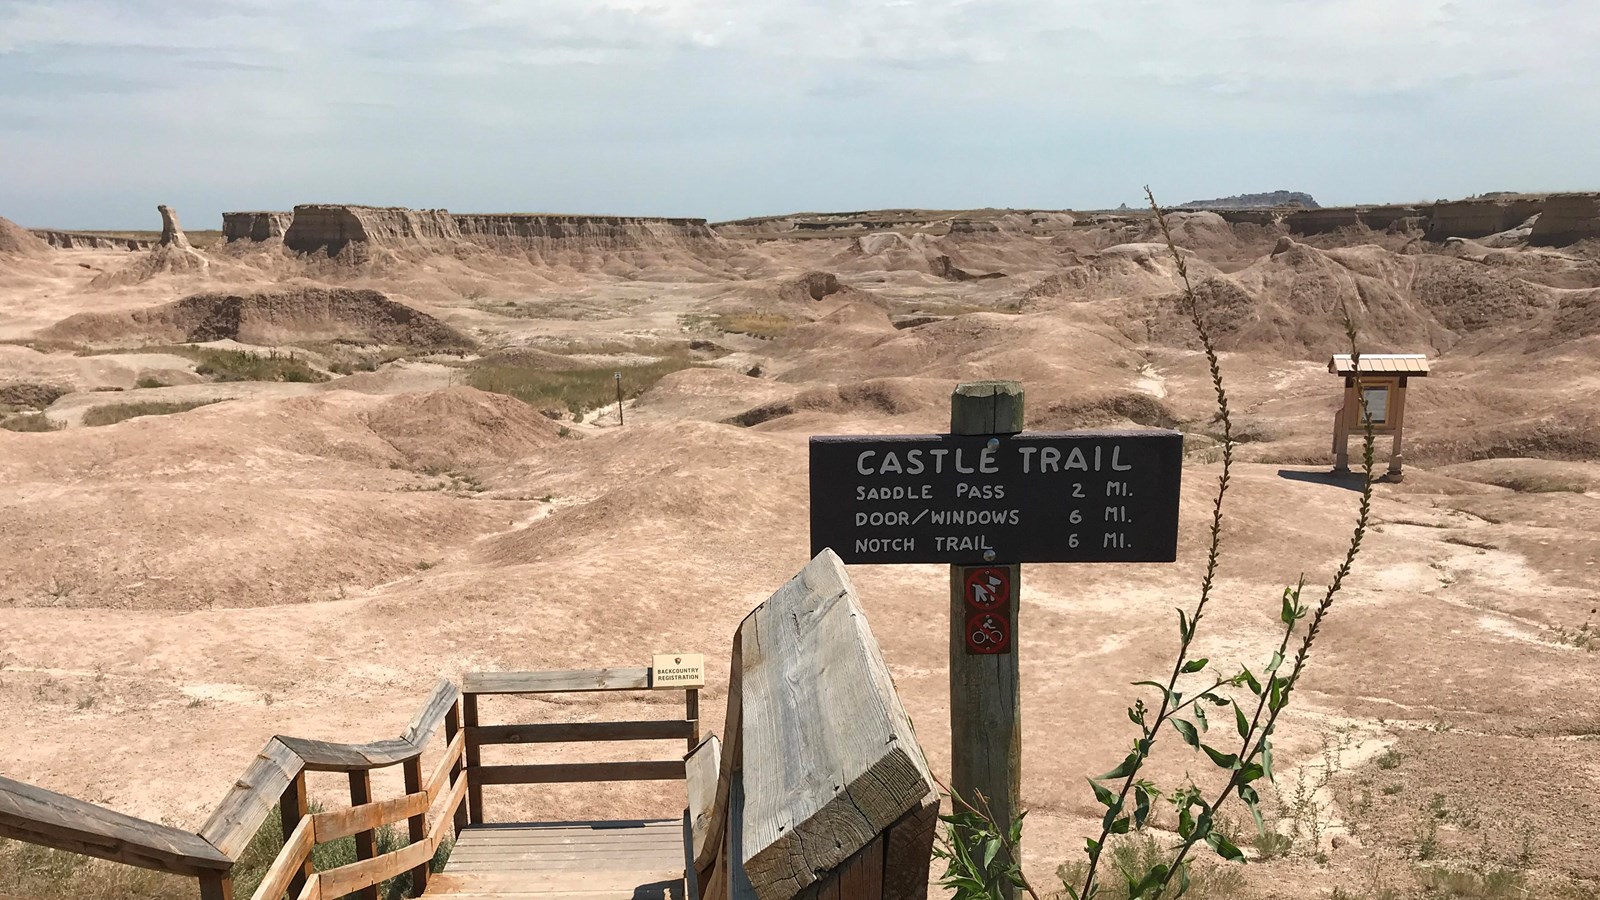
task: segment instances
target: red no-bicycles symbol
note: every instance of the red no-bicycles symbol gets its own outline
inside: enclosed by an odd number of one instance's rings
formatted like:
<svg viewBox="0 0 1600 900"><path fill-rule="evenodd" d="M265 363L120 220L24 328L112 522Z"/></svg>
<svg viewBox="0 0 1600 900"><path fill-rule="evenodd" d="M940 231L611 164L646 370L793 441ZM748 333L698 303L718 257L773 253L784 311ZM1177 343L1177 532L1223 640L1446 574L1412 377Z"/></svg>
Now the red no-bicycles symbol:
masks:
<svg viewBox="0 0 1600 900"><path fill-rule="evenodd" d="M967 649L971 654L999 654L1009 652L1011 645L1010 623L1004 615L986 612L978 612L970 616L966 623L965 632Z"/></svg>

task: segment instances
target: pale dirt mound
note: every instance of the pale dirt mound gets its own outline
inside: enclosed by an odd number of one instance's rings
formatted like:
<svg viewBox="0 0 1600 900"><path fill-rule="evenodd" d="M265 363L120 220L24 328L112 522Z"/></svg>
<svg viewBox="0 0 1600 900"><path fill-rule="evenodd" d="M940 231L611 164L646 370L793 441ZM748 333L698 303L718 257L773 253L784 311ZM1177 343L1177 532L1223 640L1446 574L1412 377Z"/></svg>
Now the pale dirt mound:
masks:
<svg viewBox="0 0 1600 900"><path fill-rule="evenodd" d="M1174 242L1181 248L1191 250L1209 258L1228 255L1241 249L1242 243L1233 226L1215 212L1183 212L1173 211L1166 214L1166 223ZM1164 243L1164 237L1159 224L1152 218L1145 221L1136 243Z"/></svg>
<svg viewBox="0 0 1600 900"><path fill-rule="evenodd" d="M1232 348L1259 348L1313 357L1346 349L1348 342L1343 325L1346 310L1356 323L1369 350L1413 350L1446 346L1454 342L1455 334L1442 326L1409 295L1408 289L1415 270L1409 256L1401 256L1376 246L1323 250L1288 240L1273 254L1225 278L1244 292L1255 308L1240 318L1243 300L1221 285L1214 288L1217 295L1228 297L1229 317L1236 317L1224 346ZM1177 310L1175 303L1163 306Z"/></svg>
<svg viewBox="0 0 1600 900"><path fill-rule="evenodd" d="M885 309L880 304L855 299L854 295L849 299L841 301L816 321L793 328L778 337L774 343L779 350L792 352L811 350L825 347L843 350L868 347L887 337L898 333Z"/></svg>
<svg viewBox="0 0 1600 900"><path fill-rule="evenodd" d="M336 390L286 398L244 399L211 405L180 414L138 418L113 426L36 435L0 431L0 479L19 482L65 480L70 472L93 471L98 479L141 481L183 481L195 478L269 484L298 483L364 490L391 483L399 470L460 469L512 461L562 440L558 426L516 399L463 386L438 391L387 396Z"/></svg>
<svg viewBox="0 0 1600 900"><path fill-rule="evenodd" d="M821 300L840 291L841 285L836 275L828 272L813 271L779 282L776 291L777 299L783 302L796 303Z"/></svg>
<svg viewBox="0 0 1600 900"><path fill-rule="evenodd" d="M1550 304L1545 294L1519 278L1509 276L1505 270L1439 256L1416 256L1416 272L1411 284L1412 296L1441 324L1452 331L1465 334L1495 327L1523 323L1541 314Z"/></svg>
<svg viewBox="0 0 1600 900"><path fill-rule="evenodd" d="M1511 413L1510 421L1500 420L1493 428L1485 428L1470 422L1425 430L1413 439L1409 413L1407 459L1429 466L1489 459L1512 458L1576 461L1600 461L1600 412L1590 408L1564 408L1548 414L1517 416Z"/></svg>
<svg viewBox="0 0 1600 900"><path fill-rule="evenodd" d="M134 419L114 426L41 434L0 433L0 533L9 551L0 562L0 604L180 609L266 605L336 599L342 591L407 577L446 549L505 528L530 505L524 501L477 499L474 483L442 474L507 463L575 442L558 436L557 426L517 400L466 388L384 397L341 392L277 401L232 401L181 414ZM98 524L92 535L82 529L89 520Z"/></svg>
<svg viewBox="0 0 1600 900"><path fill-rule="evenodd" d="M1133 349L1134 339L1092 311L1075 304L1053 312L1022 315L987 312L969 313L886 334L875 330L826 329L823 321L809 327L810 344L822 353L809 353L794 362L783 358L773 364L781 381L838 383L896 376L915 376L953 380L1011 378L1048 390L1075 389L1095 383L1130 383L1143 359Z"/></svg>
<svg viewBox="0 0 1600 900"><path fill-rule="evenodd" d="M119 268L99 274L89 284L90 289L103 289L136 285L160 277L206 276L211 274L211 262L204 254L185 244L172 243L159 245L148 251L138 255L132 260Z"/></svg>
<svg viewBox="0 0 1600 900"><path fill-rule="evenodd" d="M0 257L8 256L13 257L44 258L49 256L51 249L48 243L7 219L0 217Z"/></svg>
<svg viewBox="0 0 1600 900"><path fill-rule="evenodd" d="M930 265L932 272L935 276L948 281L959 282L1005 278L1007 273L1001 272L973 273L965 270L957 266L949 255L942 254L931 258Z"/></svg>
<svg viewBox="0 0 1600 900"><path fill-rule="evenodd" d="M435 559L445 549L505 527L516 506L432 491L394 492L248 484L103 482L47 489L25 486L0 493L0 536L8 550L0 559L0 606L34 606L128 610L186 610L312 603L360 594L361 589L416 574L418 564Z"/></svg>
<svg viewBox="0 0 1600 900"><path fill-rule="evenodd" d="M829 385L806 390L793 397L754 407L727 419L728 424L750 427L803 412L815 412L839 414L866 414L871 417L894 416L920 412L931 409L947 396L948 390L923 380L887 378L839 385Z"/></svg>
<svg viewBox="0 0 1600 900"><path fill-rule="evenodd" d="M805 499L804 442L706 423L678 422L669 424L645 424L603 431L584 441L582 447L558 448L517 469L510 480L572 503L523 528L481 543L473 556L493 565L513 565L557 559L573 571L628 562L626 548L666 548L692 541L694 554L706 554L729 565L704 567L685 582L682 594L652 600L673 617L720 598L715 592L737 579L737 571L752 561L749 536L794 533L803 528ZM642 610L603 602L583 611L561 606L580 619L579 633L590 634L597 617L614 616L633 623ZM679 553L671 560L653 554L651 566L680 567L690 554Z"/></svg>
<svg viewBox="0 0 1600 900"><path fill-rule="evenodd" d="M563 440L558 425L518 399L465 387L457 387L417 394L403 394L387 398L365 414L366 427L405 456L410 467L424 469L473 467L515 460Z"/></svg>
<svg viewBox="0 0 1600 900"><path fill-rule="evenodd" d="M430 347L460 347L472 345L467 337L429 315L392 300L379 291L338 288L297 288L242 295L215 293L196 294L165 305L124 313L84 313L71 316L39 333L43 338L102 345L117 345L235 340L256 345L271 345L305 341L352 341L357 343Z"/></svg>
<svg viewBox="0 0 1600 900"><path fill-rule="evenodd" d="M1455 478L1502 487L1522 493L1589 492L1600 491L1600 465L1593 462L1574 462L1527 458L1497 458L1437 467L1431 472Z"/></svg>
<svg viewBox="0 0 1600 900"><path fill-rule="evenodd" d="M1560 297L1548 330L1548 338L1535 344L1546 346L1554 343L1600 335L1600 289L1569 293Z"/></svg>
<svg viewBox="0 0 1600 900"><path fill-rule="evenodd" d="M1180 283L1175 264L1166 245L1151 243L1118 244L1082 256L1082 262L1043 280L1028 292L1027 300L1041 301L1051 297L1074 301L1165 295L1176 289ZM1218 274L1216 269L1192 253L1187 253L1186 262L1192 279L1197 281Z"/></svg>
<svg viewBox="0 0 1600 900"><path fill-rule="evenodd" d="M1179 422L1176 413L1165 403L1151 395L1135 392L1103 392L1048 404L1041 410L1028 414L1027 427L1032 430L1054 431L1134 425L1155 428L1175 428Z"/></svg>

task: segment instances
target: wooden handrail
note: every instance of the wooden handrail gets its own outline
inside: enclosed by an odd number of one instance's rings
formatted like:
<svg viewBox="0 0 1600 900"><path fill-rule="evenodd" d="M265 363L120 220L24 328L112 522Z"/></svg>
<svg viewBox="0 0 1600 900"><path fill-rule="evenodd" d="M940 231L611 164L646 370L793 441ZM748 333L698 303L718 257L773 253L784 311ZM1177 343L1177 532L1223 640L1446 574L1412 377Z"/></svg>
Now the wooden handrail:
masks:
<svg viewBox="0 0 1600 900"><path fill-rule="evenodd" d="M449 717L463 696L458 686L443 678L399 738L363 744L342 744L280 736L269 739L197 834L143 820L15 780L0 776L0 836L69 852L201 879L203 897L227 896L222 887L238 857L289 788L308 771L358 772L400 764L415 764L431 736L444 724L451 739L438 769L418 796L427 796L429 807L443 790L465 751L465 734ZM316 835L310 816L299 819L306 829L285 827L291 838L271 871L287 886L297 876L305 858L299 847ZM449 794L454 799L446 811L452 819L466 792L466 777L458 777ZM318 896L313 875L299 896ZM395 800L363 806L384 808L385 815L395 807ZM408 816L384 817L382 824L392 824ZM397 807L414 815L414 803Z"/></svg>
<svg viewBox="0 0 1600 900"><path fill-rule="evenodd" d="M117 862L193 876L230 869L234 861L194 833L153 823L8 778L0 777L0 836Z"/></svg>
<svg viewBox="0 0 1600 900"><path fill-rule="evenodd" d="M272 738L265 746L240 779L235 782L215 811L199 831L199 835L230 859L237 859L271 811L284 791L304 768L302 759L278 738Z"/></svg>
<svg viewBox="0 0 1600 900"><path fill-rule="evenodd" d="M519 694L630 690L643 690L651 687L651 669L645 668L606 668L590 670L523 672L488 672L468 673L463 678L463 694Z"/></svg>

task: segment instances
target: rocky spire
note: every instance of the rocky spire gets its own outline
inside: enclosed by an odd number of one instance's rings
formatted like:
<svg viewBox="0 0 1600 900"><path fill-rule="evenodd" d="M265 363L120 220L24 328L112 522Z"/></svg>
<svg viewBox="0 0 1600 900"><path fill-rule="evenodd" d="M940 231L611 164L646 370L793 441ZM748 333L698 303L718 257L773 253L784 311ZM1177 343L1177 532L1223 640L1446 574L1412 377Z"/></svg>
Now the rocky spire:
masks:
<svg viewBox="0 0 1600 900"><path fill-rule="evenodd" d="M158 210L162 218L162 235L160 241L160 246L174 246L186 249L192 247L179 224L177 214L169 207L163 204L158 206Z"/></svg>

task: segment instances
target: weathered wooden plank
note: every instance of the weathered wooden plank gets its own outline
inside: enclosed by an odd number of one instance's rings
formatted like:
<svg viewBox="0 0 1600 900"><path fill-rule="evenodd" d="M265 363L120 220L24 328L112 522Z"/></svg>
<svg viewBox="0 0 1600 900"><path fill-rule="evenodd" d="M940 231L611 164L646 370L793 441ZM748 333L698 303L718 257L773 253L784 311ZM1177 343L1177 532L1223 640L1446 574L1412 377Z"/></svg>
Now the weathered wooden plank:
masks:
<svg viewBox="0 0 1600 900"><path fill-rule="evenodd" d="M392 825L410 817L428 811L432 798L426 791L386 800L369 802L348 808L313 815L318 842L325 842L374 830L385 825Z"/></svg>
<svg viewBox="0 0 1600 900"><path fill-rule="evenodd" d="M302 771L295 775L280 796L279 806L280 822L280 833L286 835L292 834L309 813L306 774ZM309 855L302 860L298 873L291 876L287 889L289 894L296 895L304 888L313 871L312 862Z"/></svg>
<svg viewBox="0 0 1600 900"><path fill-rule="evenodd" d="M212 871L199 876L200 900L234 900L234 886L231 874L219 874Z"/></svg>
<svg viewBox="0 0 1600 900"><path fill-rule="evenodd" d="M718 777L721 770L721 742L717 736L711 735L688 755L686 762L686 773L691 854L691 868L700 868L696 864L705 854L708 842L716 840L712 835L712 818L720 812L715 806L718 787Z"/></svg>
<svg viewBox="0 0 1600 900"><path fill-rule="evenodd" d="M464 806L468 787L468 781L463 777L457 779L446 798L438 818L429 833L429 839L435 851L441 845L447 832L453 832L457 812Z"/></svg>
<svg viewBox="0 0 1600 900"><path fill-rule="evenodd" d="M641 721L557 723L511 725L477 726L468 730L468 741L480 745L607 741L683 739L691 736L695 729L695 723L683 720L646 720Z"/></svg>
<svg viewBox="0 0 1600 900"><path fill-rule="evenodd" d="M200 830L199 835L230 859L237 858L286 789L303 768L302 759L280 740L274 738L268 742L240 779L234 784L216 810Z"/></svg>
<svg viewBox="0 0 1600 900"><path fill-rule="evenodd" d="M277 900L286 893L295 894L290 885L303 870L306 862L317 839L313 818L302 818L263 877L258 888L252 896L252 900Z"/></svg>
<svg viewBox="0 0 1600 900"><path fill-rule="evenodd" d="M321 878L320 874L312 874L300 891L296 896L296 900L323 900L324 896L321 887Z"/></svg>
<svg viewBox="0 0 1600 900"><path fill-rule="evenodd" d="M305 769L312 771L341 772L361 771L390 766L418 756L421 748L401 738L389 739L362 744L344 744L279 735L277 739L299 756L304 762Z"/></svg>
<svg viewBox="0 0 1600 900"><path fill-rule="evenodd" d="M461 702L460 698L448 713L444 721L445 737L447 748L455 748L459 742L461 750L447 750L447 755L452 761L449 771L451 781L461 780L464 784L465 752L464 731L460 721L460 711ZM466 805L456 805L453 824L455 834L459 835L469 822Z"/></svg>
<svg viewBox="0 0 1600 900"><path fill-rule="evenodd" d="M613 831L602 829L592 829L584 831L568 831L554 834L526 833L503 837L499 836L490 838L470 835L471 839L457 847L452 854L452 860L457 852L464 857L473 854L487 855L590 850L596 848L619 848L631 850L659 850L673 854L682 846L681 818L671 830L663 831L640 829Z"/></svg>
<svg viewBox="0 0 1600 900"><path fill-rule="evenodd" d="M690 813L686 808L683 820L682 850L684 863L684 876L686 896L694 898L699 897L699 875L694 865L695 851L693 840L693 830Z"/></svg>
<svg viewBox="0 0 1600 900"><path fill-rule="evenodd" d="M685 719L690 728L690 733L686 736L686 748L691 751L699 744L701 736L700 734L699 689L688 689L685 693Z"/></svg>
<svg viewBox="0 0 1600 900"><path fill-rule="evenodd" d="M0 777L0 835L105 859L153 869L191 875L229 869L231 860L203 839L191 833L153 823L11 779Z"/></svg>
<svg viewBox="0 0 1600 900"><path fill-rule="evenodd" d="M682 780L685 776L685 763L681 760L481 766L475 770L475 783L481 785L571 783L652 780Z"/></svg>
<svg viewBox="0 0 1600 900"><path fill-rule="evenodd" d="M761 900L749 880L745 867L742 863L746 847L746 836L744 830L746 810L743 774L736 761L734 777L730 781L728 796L728 813L725 834L726 843L722 858L726 863L726 880L719 895L724 900Z"/></svg>
<svg viewBox="0 0 1600 900"><path fill-rule="evenodd" d="M649 689L650 685L650 668L607 668L588 670L547 671L535 672L491 672L469 673L463 677L463 693L468 694L515 694Z"/></svg>
<svg viewBox="0 0 1600 900"><path fill-rule="evenodd" d="M469 820L471 824L480 825L485 822L483 809L482 786L479 780L479 771L481 764L481 752L478 746L468 742L465 749L465 773L468 786L468 798ZM462 703L463 727L467 732L479 725L478 695L471 693L465 693Z"/></svg>
<svg viewBox="0 0 1600 900"><path fill-rule="evenodd" d="M461 697L461 690L449 679L441 678L423 707L413 718L401 735L401 739L415 746L422 746L446 720Z"/></svg>
<svg viewBox="0 0 1600 900"><path fill-rule="evenodd" d="M437 874L429 895L456 895L463 892L492 895L502 894L509 895L533 894L542 896L558 891L627 891L619 896L632 898L632 891L642 887L664 884L681 880L673 870L633 870L554 873L457 873L449 871Z"/></svg>
<svg viewBox="0 0 1600 900"><path fill-rule="evenodd" d="M430 875L430 864L436 844L429 842L429 832L426 819L426 806L407 819L409 838L413 845L420 844L427 844L427 855L421 863L411 870L411 882L414 896L420 895L425 889ZM420 758L406 761L403 765L403 774L404 786L408 794L424 792ZM442 816L438 824L443 825L446 820Z"/></svg>
<svg viewBox="0 0 1600 900"><path fill-rule="evenodd" d="M414 871L419 864L424 865L432 859L433 849L425 840L370 859L349 864L317 874L322 895L330 898L343 897L366 887L373 886L408 870Z"/></svg>
<svg viewBox="0 0 1600 900"><path fill-rule="evenodd" d="M735 641L742 649L740 780L745 804L742 816L742 867L757 898L791 898L867 846L907 813L919 808L935 785L841 561L826 549L798 575L752 613L741 626Z"/></svg>
<svg viewBox="0 0 1600 900"><path fill-rule="evenodd" d="M457 732L448 742L444 753L423 788L429 797L429 805L440 796L445 789L450 785L452 773L460 767L461 758L465 748L465 732Z"/></svg>
<svg viewBox="0 0 1600 900"><path fill-rule="evenodd" d="M951 739L951 789L965 802L982 808L1004 827L1011 823L1020 803L1021 735L1020 681L1019 665L1021 565L1009 565L1009 592L1005 615L1011 626L1011 652L995 654L970 654L966 648L966 624L970 616L962 566L950 566L949 637L949 671ZM951 433L968 435L1013 434L1023 431L1025 393L1021 384L1013 381L989 381L959 384L951 397ZM1005 900L1011 900L1018 894L1009 884L1000 889Z"/></svg>
<svg viewBox="0 0 1600 900"><path fill-rule="evenodd" d="M352 807L365 806L372 802L371 770L362 769L348 772ZM357 860L367 860L376 856L376 837L373 825L354 832ZM369 886L356 891L357 900L378 900L376 886Z"/></svg>
<svg viewBox="0 0 1600 900"><path fill-rule="evenodd" d="M880 835L830 874L813 886L808 893L814 892L817 900L882 900L884 853L884 837Z"/></svg>
<svg viewBox="0 0 1600 900"><path fill-rule="evenodd" d="M729 815L729 792L739 754L742 738L743 654L736 635L731 654L728 700L726 706L723 740L728 743L721 750L721 759L711 817L706 824L706 833L695 859L696 868L706 877L702 892L721 891L721 879L713 878L711 873L725 844L723 839Z"/></svg>
<svg viewBox="0 0 1600 900"><path fill-rule="evenodd" d="M883 879L883 900L926 900L933 844L938 823L940 796L935 792L923 798L922 806L908 813L889 829L885 837Z"/></svg>

